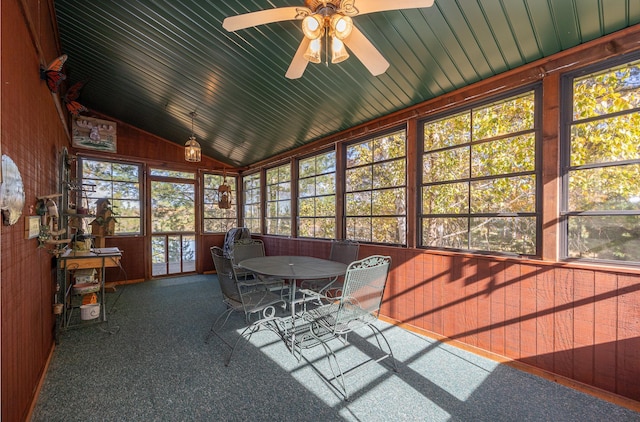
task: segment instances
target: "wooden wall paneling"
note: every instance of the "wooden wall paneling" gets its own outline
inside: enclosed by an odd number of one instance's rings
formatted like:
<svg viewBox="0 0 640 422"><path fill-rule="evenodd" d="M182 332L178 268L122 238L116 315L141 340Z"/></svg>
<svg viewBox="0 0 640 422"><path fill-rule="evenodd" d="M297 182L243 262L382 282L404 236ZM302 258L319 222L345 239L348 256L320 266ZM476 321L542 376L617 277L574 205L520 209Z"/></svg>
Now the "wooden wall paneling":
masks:
<svg viewBox="0 0 640 422"><path fill-rule="evenodd" d="M595 281L595 272L591 270L582 270L576 269L573 274L574 286L574 296L573 345L573 375L576 380L589 384L593 384L594 370L594 329L596 322L594 318L595 310L594 303Z"/></svg>
<svg viewBox="0 0 640 422"><path fill-rule="evenodd" d="M437 333L444 334L444 320L446 317L444 308L445 306L445 302L443 298L443 292L444 286L450 278L449 273L452 269L448 265L452 260L442 255L435 255L433 261L434 276L432 295L433 293L433 331Z"/></svg>
<svg viewBox="0 0 640 422"><path fill-rule="evenodd" d="M491 270L491 261L487 259L478 259L477 266L477 279L478 291L477 314L478 319L477 326L477 346L485 350L491 350L491 302L490 298L493 284Z"/></svg>
<svg viewBox="0 0 640 422"><path fill-rule="evenodd" d="M491 347L490 351L503 356L505 355L505 328L504 324L505 318L505 299L504 272L505 266L504 262L493 262L490 268L491 278L492 283L490 296L491 306Z"/></svg>
<svg viewBox="0 0 640 422"><path fill-rule="evenodd" d="M521 292L520 283L522 282L521 275L521 265L518 263L506 263L505 268L505 288L505 356L515 360L521 357L520 345L521 345L520 319L521 311Z"/></svg>
<svg viewBox="0 0 640 422"><path fill-rule="evenodd" d="M479 258L466 257L464 262L463 273L464 286L463 291L464 302L463 305L463 325L460 327L465 336L459 339L472 346L477 346L478 342L477 336L478 326L478 282L477 271Z"/></svg>
<svg viewBox="0 0 640 422"><path fill-rule="evenodd" d="M573 336L574 320L573 299L574 295L573 278L573 269L557 268L555 271L556 276L554 298L554 372L561 375L569 377L573 377Z"/></svg>
<svg viewBox="0 0 640 422"><path fill-rule="evenodd" d="M433 255L421 252L419 258L422 264L421 267L422 273L419 268L415 268L417 272L416 276L422 286L416 292L422 300L422 305L417 310L419 319L415 320L415 325L430 331L434 331L433 320L433 288L434 284Z"/></svg>
<svg viewBox="0 0 640 422"><path fill-rule="evenodd" d="M594 318L597 322L594 326L594 376L593 385L608 391L616 392L616 380L617 368L616 364L617 354L618 299L617 295L618 285L618 275L610 273L595 274L594 281Z"/></svg>
<svg viewBox="0 0 640 422"><path fill-rule="evenodd" d="M617 392L625 396L634 398L640 402L640 285L639 276L618 275L618 312L617 365L616 377L617 381Z"/></svg>
<svg viewBox="0 0 640 422"><path fill-rule="evenodd" d="M536 345L538 336L537 327L537 292L536 277L541 268L531 265L521 265L521 280L519 284L520 290L520 360L525 363L535 366L536 360Z"/></svg>
<svg viewBox="0 0 640 422"><path fill-rule="evenodd" d="M553 372L554 366L553 354L554 352L554 300L555 272L553 267L544 267L540 272L536 278L537 287L536 292L537 324L536 351L537 357L536 362L538 367L545 370Z"/></svg>

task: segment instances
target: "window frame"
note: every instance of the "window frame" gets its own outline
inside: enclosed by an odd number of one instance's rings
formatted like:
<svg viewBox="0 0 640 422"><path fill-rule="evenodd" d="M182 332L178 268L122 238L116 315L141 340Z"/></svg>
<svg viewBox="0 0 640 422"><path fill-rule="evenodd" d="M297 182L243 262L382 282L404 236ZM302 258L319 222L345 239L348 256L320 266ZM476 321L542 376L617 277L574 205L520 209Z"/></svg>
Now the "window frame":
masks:
<svg viewBox="0 0 640 422"><path fill-rule="evenodd" d="M78 155L77 179L84 185L86 180L99 181L107 182L111 183L111 196L107 198L113 207L113 215L117 220L132 219L138 218L139 222L140 231L136 232L117 232L118 224L116 222L116 230L112 236L120 237L133 236L140 236L146 234L145 225L146 221L145 210L145 191L144 176L145 168L142 163L132 162L101 157L86 156ZM137 167L138 171L137 177L138 193L138 199L133 199L128 198L122 199L114 199L114 195L113 185L114 179L86 179L84 171L84 161L90 161L102 163L108 163L112 166L113 164ZM137 201L140 212L139 217L128 217L120 215L118 209L117 202L122 200L131 201ZM104 196L99 196L92 195L90 191L86 199L90 200L98 198L104 198ZM95 217L89 217L84 219L89 223Z"/></svg>
<svg viewBox="0 0 640 422"><path fill-rule="evenodd" d="M318 239L337 239L337 217L337 185L338 181L337 174L337 151L334 149L328 149L316 153L301 157L296 160L297 170L296 182L298 187L296 201L296 229L297 237L307 239L313 238ZM316 203L318 198L326 198L330 196L334 197L334 215L317 215L314 211L314 216L308 216L302 217L300 214L300 201L313 198ZM321 173L316 172L309 176L301 177L300 167L301 163L312 158L316 159L321 156L333 154L333 171ZM334 221L333 237L317 237L315 221L319 219L327 219L332 217ZM317 195L317 178L321 176L325 176L333 174L333 193ZM302 218L314 220L314 236L302 236L300 228ZM316 178L314 185L315 194L303 197L301 195L302 190L300 185L302 180L306 180Z"/></svg>
<svg viewBox="0 0 640 422"><path fill-rule="evenodd" d="M573 107L574 81L590 74L595 74L640 61L640 53L634 52L607 60L602 61L562 75L560 91L561 95L560 102L560 176L561 180L559 217L560 223L560 237L559 241L560 251L560 260L567 262L577 262L636 267L640 266L640 261L631 261L600 258L580 257L570 256L569 246L570 242L569 223L569 218L582 216L611 217L635 215L640 216L640 210L587 210L569 211L569 205L570 192L569 187L570 173L581 170L608 169L633 164L640 164L640 158L629 160L622 160L571 166L572 140L571 130L574 125L582 123L590 123L633 113L633 109L640 113L640 106L628 111L608 113L576 120L573 117Z"/></svg>
<svg viewBox="0 0 640 422"><path fill-rule="evenodd" d="M243 226L249 228L252 233L257 234L262 234L263 220L262 222L263 213L262 202L263 186L262 173L259 171L244 175L241 176L242 184L242 218ZM257 190L257 202L247 203L247 191ZM258 213L258 217L247 217L247 206L251 206L256 207ZM248 179L256 179L258 183L257 188L253 188L247 189L245 181ZM247 224L247 220L253 221L257 221L258 231L251 230L254 225Z"/></svg>
<svg viewBox="0 0 640 422"><path fill-rule="evenodd" d="M409 241L408 236L408 198L409 190L408 183L409 177L408 173L409 169L409 140L408 129L406 125L397 125L392 128L350 141L343 144L342 151L342 159L344 164L341 170L343 176L342 187L342 196L344 207L341 217L343 220L343 230L344 238L367 244L372 244L402 247L407 247ZM400 188L404 190L404 214L376 214L372 213L366 216L358 215L348 215L348 202L347 198L349 194L361 192L377 192L390 189ZM371 167L373 172L373 166L400 160L404 159L404 183L393 187L373 188L373 179L372 182L372 189L368 190L347 190L347 174L349 170L359 168ZM348 163L348 152L350 147L368 142L374 142L376 140L402 132L404 137L404 156L376 161L370 163L350 167ZM400 217L404 218L404 243L381 242L373 240L373 222L371 223L370 234L370 240L365 240L349 236L349 218L361 218L359 217L372 219L377 218L396 218ZM373 207L373 198L371 202Z"/></svg>
<svg viewBox="0 0 640 422"><path fill-rule="evenodd" d="M285 163L273 166L265 170L264 186L265 194L264 229L264 233L268 235L288 237L293 236L293 230L294 228L292 222L294 214L293 205L293 187L294 177L291 160ZM280 199L280 191L276 192L278 198L274 200L270 199L270 187L284 184L288 184L288 199ZM270 225L270 221L276 221L276 227L280 227L280 220L288 220L289 232L285 234L280 232L274 233L269 231ZM269 184L269 171L278 170L278 183L274 184ZM289 215L280 215L279 209L279 205L288 201L289 207ZM288 180L280 180L280 169L284 168L288 166L289 172L289 176ZM275 202L277 211L275 216L271 216L269 213L269 205Z"/></svg>
<svg viewBox="0 0 640 422"><path fill-rule="evenodd" d="M238 210L237 203L238 181L239 177L235 175L214 173L215 172L204 172L202 175L202 226L202 234L211 234L226 233L230 227L238 227ZM232 183L228 183L231 188L231 208L227 209L220 209L217 204L218 196L218 187L222 184L224 180L232 180ZM212 221L217 222L222 221L226 221L227 228L223 231L207 231L207 221ZM207 208L208 204L212 207L212 211L217 211L224 214L232 214L232 217L226 216L221 216L207 217ZM213 177L220 178L220 183L215 187L207 187L207 181L208 176ZM216 198L211 202L207 202L207 193L210 193L210 198Z"/></svg>
<svg viewBox="0 0 640 422"><path fill-rule="evenodd" d="M417 131L418 153L416 158L417 180L416 226L417 230L417 247L421 249L460 252L480 255L509 256L539 258L542 254L542 118L542 84L538 82L524 86L474 102L469 103L445 112L435 114L417 122ZM424 126L429 123L455 116L466 112L471 114L473 110L517 98L530 92L534 95L534 128L529 130L522 130L476 140L470 138L468 142L457 144L451 147L433 150L452 150L466 146L470 148L474 146L500 141L530 133L534 134L534 170L528 171L496 174L474 177L471 172L472 166L472 160L468 161L469 169L469 176L458 179L431 183L425 182L423 168L425 152ZM470 243L471 232L470 221L475 217L489 217L493 216L506 217L535 217L535 252L531 254L507 251L449 247L424 245L423 220L431 216L437 218L459 217L467 219L467 247ZM423 212L423 188L427 185L435 186L440 184L469 183L485 180L496 180L527 175L535 176L535 185L533 189L535 196L532 212L486 212L472 213L469 207L471 203L471 189L467 189L467 212L463 214L427 214ZM470 126L473 127L473 120L470 120Z"/></svg>

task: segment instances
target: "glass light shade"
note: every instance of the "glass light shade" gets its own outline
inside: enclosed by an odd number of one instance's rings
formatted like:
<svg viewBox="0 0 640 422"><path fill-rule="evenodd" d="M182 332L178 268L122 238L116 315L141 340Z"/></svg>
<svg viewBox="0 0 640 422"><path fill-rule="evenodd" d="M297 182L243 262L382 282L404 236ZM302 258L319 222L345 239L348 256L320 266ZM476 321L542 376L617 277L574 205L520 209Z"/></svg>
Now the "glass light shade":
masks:
<svg viewBox="0 0 640 422"><path fill-rule="evenodd" d="M200 145L196 140L195 136L191 136L185 144L185 160L189 162L201 162L201 149Z"/></svg>
<svg viewBox="0 0 640 422"><path fill-rule="evenodd" d="M310 41L308 48L303 57L310 62L317 64L321 62L321 41L318 37L318 39L314 39Z"/></svg>
<svg viewBox="0 0 640 422"><path fill-rule="evenodd" d="M339 63L347 59L349 55L345 48L344 43L339 39L335 37L332 37L332 63L335 64Z"/></svg>
<svg viewBox="0 0 640 422"><path fill-rule="evenodd" d="M334 14L331 18L331 27L333 35L339 39L343 40L351 34L353 26L352 24L352 20L349 16L345 16L338 14Z"/></svg>
<svg viewBox="0 0 640 422"><path fill-rule="evenodd" d="M312 40L317 39L323 35L324 29L324 21L322 16L316 14L305 16L302 22L302 29L304 34L307 38Z"/></svg>

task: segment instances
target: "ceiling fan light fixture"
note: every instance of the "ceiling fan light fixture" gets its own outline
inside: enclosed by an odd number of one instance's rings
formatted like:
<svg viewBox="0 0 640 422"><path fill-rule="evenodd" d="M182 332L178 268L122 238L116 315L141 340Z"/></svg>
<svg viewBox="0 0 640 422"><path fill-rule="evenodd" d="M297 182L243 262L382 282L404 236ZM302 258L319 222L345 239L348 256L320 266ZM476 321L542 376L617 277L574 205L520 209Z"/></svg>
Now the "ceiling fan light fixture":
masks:
<svg viewBox="0 0 640 422"><path fill-rule="evenodd" d="M185 144L185 160L189 162L201 162L201 149L200 145L196 140L194 133L194 119L197 114L195 111L190 113L192 126L191 124L191 136Z"/></svg>
<svg viewBox="0 0 640 422"><path fill-rule="evenodd" d="M346 39L351 33L353 28L352 20L349 16L345 16L340 14L334 14L331 18L331 28L334 36L339 39L342 40Z"/></svg>
<svg viewBox="0 0 640 422"><path fill-rule="evenodd" d="M321 63L321 38L311 40L307 49L303 57L308 61L317 64Z"/></svg>
<svg viewBox="0 0 640 422"><path fill-rule="evenodd" d="M302 22L302 29L304 34L308 39L313 40L317 39L321 37L324 31L324 18L317 14L313 14L305 17Z"/></svg>
<svg viewBox="0 0 640 422"><path fill-rule="evenodd" d="M347 52L343 42L338 37L332 37L332 61L331 59L332 64L336 64L346 60L349 56L348 52Z"/></svg>

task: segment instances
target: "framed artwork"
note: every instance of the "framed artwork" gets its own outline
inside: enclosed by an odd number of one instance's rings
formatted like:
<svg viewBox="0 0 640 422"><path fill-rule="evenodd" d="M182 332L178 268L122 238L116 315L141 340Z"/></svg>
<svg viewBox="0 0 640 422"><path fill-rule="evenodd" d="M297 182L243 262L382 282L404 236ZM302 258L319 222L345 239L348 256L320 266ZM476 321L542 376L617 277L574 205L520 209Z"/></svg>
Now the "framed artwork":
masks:
<svg viewBox="0 0 640 422"><path fill-rule="evenodd" d="M31 239L39 236L40 229L40 224L41 216L25 216L25 239Z"/></svg>
<svg viewBox="0 0 640 422"><path fill-rule="evenodd" d="M117 126L115 122L82 116L78 116L73 119L72 126L72 143L73 147L117 153Z"/></svg>

